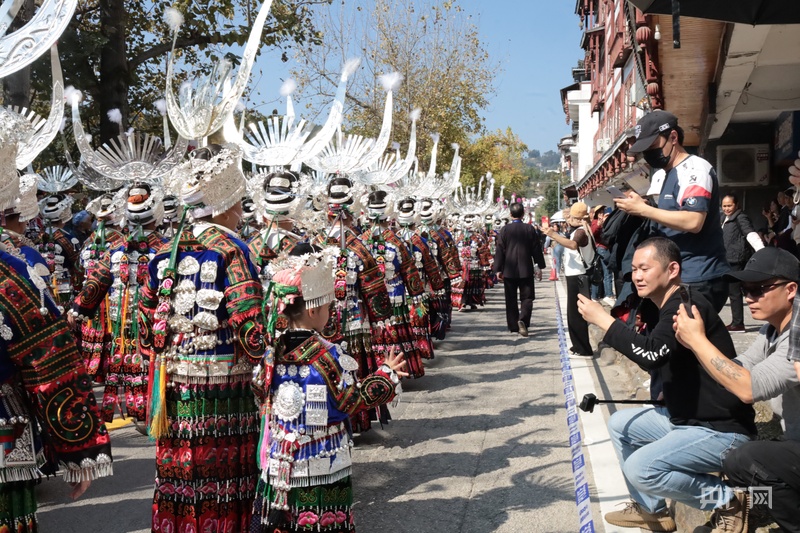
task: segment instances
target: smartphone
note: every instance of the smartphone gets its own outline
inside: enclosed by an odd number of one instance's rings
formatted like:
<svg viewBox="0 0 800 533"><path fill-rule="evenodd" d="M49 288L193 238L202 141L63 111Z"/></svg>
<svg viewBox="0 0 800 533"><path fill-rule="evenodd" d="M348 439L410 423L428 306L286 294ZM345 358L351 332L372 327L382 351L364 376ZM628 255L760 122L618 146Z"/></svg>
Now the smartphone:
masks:
<svg viewBox="0 0 800 533"><path fill-rule="evenodd" d="M623 192L622 190L615 186L608 186L610 187L606 187L607 192L614 198L625 198L626 196Z"/></svg>
<svg viewBox="0 0 800 533"><path fill-rule="evenodd" d="M679 294L682 302L689 318L694 318L692 311L692 306L691 287L687 285L681 284L679 288Z"/></svg>

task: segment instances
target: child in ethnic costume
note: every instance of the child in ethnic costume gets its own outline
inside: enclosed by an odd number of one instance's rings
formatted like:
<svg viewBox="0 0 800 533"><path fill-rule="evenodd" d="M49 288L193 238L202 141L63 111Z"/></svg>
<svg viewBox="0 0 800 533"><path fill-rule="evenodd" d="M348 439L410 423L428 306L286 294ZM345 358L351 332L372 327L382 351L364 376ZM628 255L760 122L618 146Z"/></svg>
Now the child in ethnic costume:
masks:
<svg viewBox="0 0 800 533"><path fill-rule="evenodd" d="M280 533L310 530L331 533L350 532L354 530L352 513L351 452L352 441L347 418L361 411L389 402L395 397L405 360L391 349L378 371L359 379L357 375L358 363L338 346L328 342L319 334L328 320L330 304L334 299L333 267L339 250L313 253L310 245L300 244L292 251L298 255L289 258L272 276L271 314L276 315L269 323L284 323L289 328L280 334L274 344L274 373L271 386L266 386L259 457L261 472L253 514L251 532ZM257 378L258 385L264 378Z"/></svg>
<svg viewBox="0 0 800 533"><path fill-rule="evenodd" d="M257 412L251 388L253 366L260 363L266 348L261 307L263 299L262 286L246 245L232 233L239 222L245 179L240 169L241 149L234 145L213 145L192 152L189 160L176 170L183 179L182 198L196 222L191 225L180 224L176 236L149 264L149 281L140 291L140 348L151 356L151 382L150 433L156 440L156 486L153 507L152 530L161 532L206 531L242 532L248 530L257 475L256 450L258 435Z"/></svg>

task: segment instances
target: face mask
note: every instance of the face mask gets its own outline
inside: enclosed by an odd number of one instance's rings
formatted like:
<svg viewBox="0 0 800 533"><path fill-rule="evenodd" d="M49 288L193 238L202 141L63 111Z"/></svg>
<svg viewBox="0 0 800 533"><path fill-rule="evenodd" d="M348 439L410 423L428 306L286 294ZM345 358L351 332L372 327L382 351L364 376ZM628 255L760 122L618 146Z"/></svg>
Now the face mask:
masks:
<svg viewBox="0 0 800 533"><path fill-rule="evenodd" d="M647 164L653 168L660 169L666 168L670 161L672 152L675 145L673 144L668 154L663 154L663 147L659 148L650 149L643 152L643 156Z"/></svg>

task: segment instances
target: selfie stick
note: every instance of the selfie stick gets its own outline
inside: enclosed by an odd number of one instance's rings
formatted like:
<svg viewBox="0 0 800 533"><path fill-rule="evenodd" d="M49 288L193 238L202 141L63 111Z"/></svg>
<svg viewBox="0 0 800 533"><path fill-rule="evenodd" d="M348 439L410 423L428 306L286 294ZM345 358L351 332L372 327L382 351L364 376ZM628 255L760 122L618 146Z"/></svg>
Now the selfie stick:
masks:
<svg viewBox="0 0 800 533"><path fill-rule="evenodd" d="M585 412L592 413L595 405L598 404L607 404L612 403L625 404L648 405L662 406L664 405L662 401L654 400L616 400L610 399L606 400L598 399L595 394L585 394L579 406L579 408Z"/></svg>

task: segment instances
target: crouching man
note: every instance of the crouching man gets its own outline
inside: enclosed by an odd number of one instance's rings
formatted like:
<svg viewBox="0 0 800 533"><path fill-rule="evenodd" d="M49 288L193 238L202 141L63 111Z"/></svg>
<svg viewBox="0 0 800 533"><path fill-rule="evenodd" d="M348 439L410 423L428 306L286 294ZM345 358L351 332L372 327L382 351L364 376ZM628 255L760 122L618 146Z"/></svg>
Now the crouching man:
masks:
<svg viewBox="0 0 800 533"><path fill-rule="evenodd" d="M705 335L702 320L696 316L693 320L682 307L675 319L675 329L678 340L692 350L703 367L716 381L747 404L769 400L774 413L781 417L784 433L782 441L755 441L747 443L727 455L723 469L730 486L745 489L753 487L753 494L771 494L770 512L783 531L800 533L800 385L794 363L787 357L790 347L790 330L797 336L800 326L800 315L793 313L800 277L800 263L790 252L769 246L756 252L741 271L729 273L728 277L741 283L742 292L754 319L766 321L755 341L746 352L732 360L724 356ZM707 524L696 529L694 533L739 533L747 531L749 505L743 504L747 493L743 491L731 499L728 505L716 510Z"/></svg>
<svg viewBox="0 0 800 533"><path fill-rule="evenodd" d="M632 501L622 510L605 514L606 522L621 527L641 528L661 532L675 531L676 525L667 508L667 498L695 508L716 508L728 505L734 493L715 473L721 471L724 458L732 450L749 441L756 432L753 408L717 384L703 369L691 351L677 341L673 328L673 319L683 299L694 298L696 316L702 317L705 334L720 351L724 359L735 357L734 345L724 324L708 301L699 294L691 294L681 284L681 257L679 247L666 237L656 237L645 240L637 247L632 261L632 279L640 297L649 299L659 308L659 319L646 335L640 334L609 315L598 303L581 296L578 309L587 321L605 330L604 342L647 370L658 369L663 381L663 407L626 409L615 412L609 419L610 436L619 459ZM716 501L709 501L708 494L718 495Z"/></svg>

